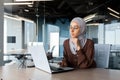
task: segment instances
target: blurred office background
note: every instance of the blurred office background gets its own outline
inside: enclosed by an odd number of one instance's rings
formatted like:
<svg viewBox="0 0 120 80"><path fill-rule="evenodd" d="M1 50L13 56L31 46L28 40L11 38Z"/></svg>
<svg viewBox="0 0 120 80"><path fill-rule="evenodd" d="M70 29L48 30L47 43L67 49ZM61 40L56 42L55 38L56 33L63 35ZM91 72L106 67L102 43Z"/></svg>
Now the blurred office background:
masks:
<svg viewBox="0 0 120 80"><path fill-rule="evenodd" d="M44 44L46 52L50 50L50 49L54 47L53 52L53 56L56 57L63 57L63 43L65 39L69 38L69 26L71 19L77 16L82 17L86 22L87 29L86 36L88 38L93 40L96 46L97 45L102 44L102 46L107 44L109 48L110 49L104 49L104 51L101 51L102 55L108 54L110 55L106 55L110 58L106 61L110 63L105 63L103 64L108 64L107 66L101 65L99 66L101 67L108 68L112 68L119 69L120 67L120 36L119 38L120 30L120 4L119 6L120 1L118 0L67 0L29 0L31 1L23 0L4 0L4 4L3 2L4 8L4 48L3 53L5 54L9 54L9 52L14 51L20 52L20 51L28 48L29 44L29 42L44 42ZM96 55L98 52L99 54L97 57L100 57L100 51L101 49L98 47L99 50L95 51ZM5 56L4 55L4 59L5 61L9 58ZM13 57L8 57L11 59L13 59Z"/></svg>

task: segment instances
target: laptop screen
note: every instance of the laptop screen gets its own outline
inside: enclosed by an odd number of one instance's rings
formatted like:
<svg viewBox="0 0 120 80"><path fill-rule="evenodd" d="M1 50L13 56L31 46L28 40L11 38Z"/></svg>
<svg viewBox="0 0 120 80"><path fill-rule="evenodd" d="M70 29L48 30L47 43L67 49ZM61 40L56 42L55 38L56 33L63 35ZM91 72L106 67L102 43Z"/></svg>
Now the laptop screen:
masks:
<svg viewBox="0 0 120 80"><path fill-rule="evenodd" d="M43 43L41 43L43 42L39 43L39 45L33 46L28 47L28 51L29 51L33 59L33 61L35 65L35 67L47 72L51 73L51 72L48 60L47 59L47 58L44 47Z"/></svg>
<svg viewBox="0 0 120 80"><path fill-rule="evenodd" d="M69 67L64 67L64 69L62 69L58 68L60 66L56 64L51 64L56 66L53 66L50 65L46 55L43 43L41 43L43 42L39 43L39 45L33 46L28 47L28 51L30 52L33 59L33 61L35 65L35 67L49 73L55 73L69 71L74 69ZM52 69L52 67L56 68L54 67L59 66L57 68L59 69L55 71L50 69Z"/></svg>

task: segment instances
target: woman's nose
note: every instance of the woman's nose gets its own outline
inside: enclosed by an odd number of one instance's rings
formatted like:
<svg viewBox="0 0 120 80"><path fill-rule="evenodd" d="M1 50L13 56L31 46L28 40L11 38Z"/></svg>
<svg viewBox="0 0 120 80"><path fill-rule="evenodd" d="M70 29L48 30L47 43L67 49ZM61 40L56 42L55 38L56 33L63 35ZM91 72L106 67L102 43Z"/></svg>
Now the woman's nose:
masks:
<svg viewBox="0 0 120 80"><path fill-rule="evenodd" d="M74 32L74 29L72 27L71 32Z"/></svg>

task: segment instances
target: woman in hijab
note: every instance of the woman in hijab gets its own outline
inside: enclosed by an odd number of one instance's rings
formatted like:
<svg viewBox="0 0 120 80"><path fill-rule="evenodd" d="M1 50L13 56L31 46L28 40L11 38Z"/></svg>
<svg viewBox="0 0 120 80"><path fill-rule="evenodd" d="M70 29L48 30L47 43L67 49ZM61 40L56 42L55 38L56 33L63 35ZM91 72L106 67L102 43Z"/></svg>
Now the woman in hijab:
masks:
<svg viewBox="0 0 120 80"><path fill-rule="evenodd" d="M96 65L94 59L94 44L92 40L85 38L86 25L85 21L81 18L79 17L75 17L70 23L70 28L69 30L70 34L70 38L64 41L64 45L63 43L64 49L64 57L61 63L60 62L60 66L65 67L67 66L77 68L87 68L96 67Z"/></svg>

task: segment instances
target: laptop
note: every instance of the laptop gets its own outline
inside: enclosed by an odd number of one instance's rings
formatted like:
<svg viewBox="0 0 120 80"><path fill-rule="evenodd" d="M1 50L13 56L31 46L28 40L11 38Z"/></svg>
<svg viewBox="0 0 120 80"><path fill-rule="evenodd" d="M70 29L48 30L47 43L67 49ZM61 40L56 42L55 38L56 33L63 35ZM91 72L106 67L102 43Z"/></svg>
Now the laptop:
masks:
<svg viewBox="0 0 120 80"><path fill-rule="evenodd" d="M51 63L53 62L49 63L49 62L46 55L43 43L42 41L41 43L38 44L40 45L32 46L28 47L28 51L30 52L33 59L33 60L35 67L43 71L50 73L56 73L69 71L74 70L74 68L68 67L61 67L57 64L59 63Z"/></svg>

